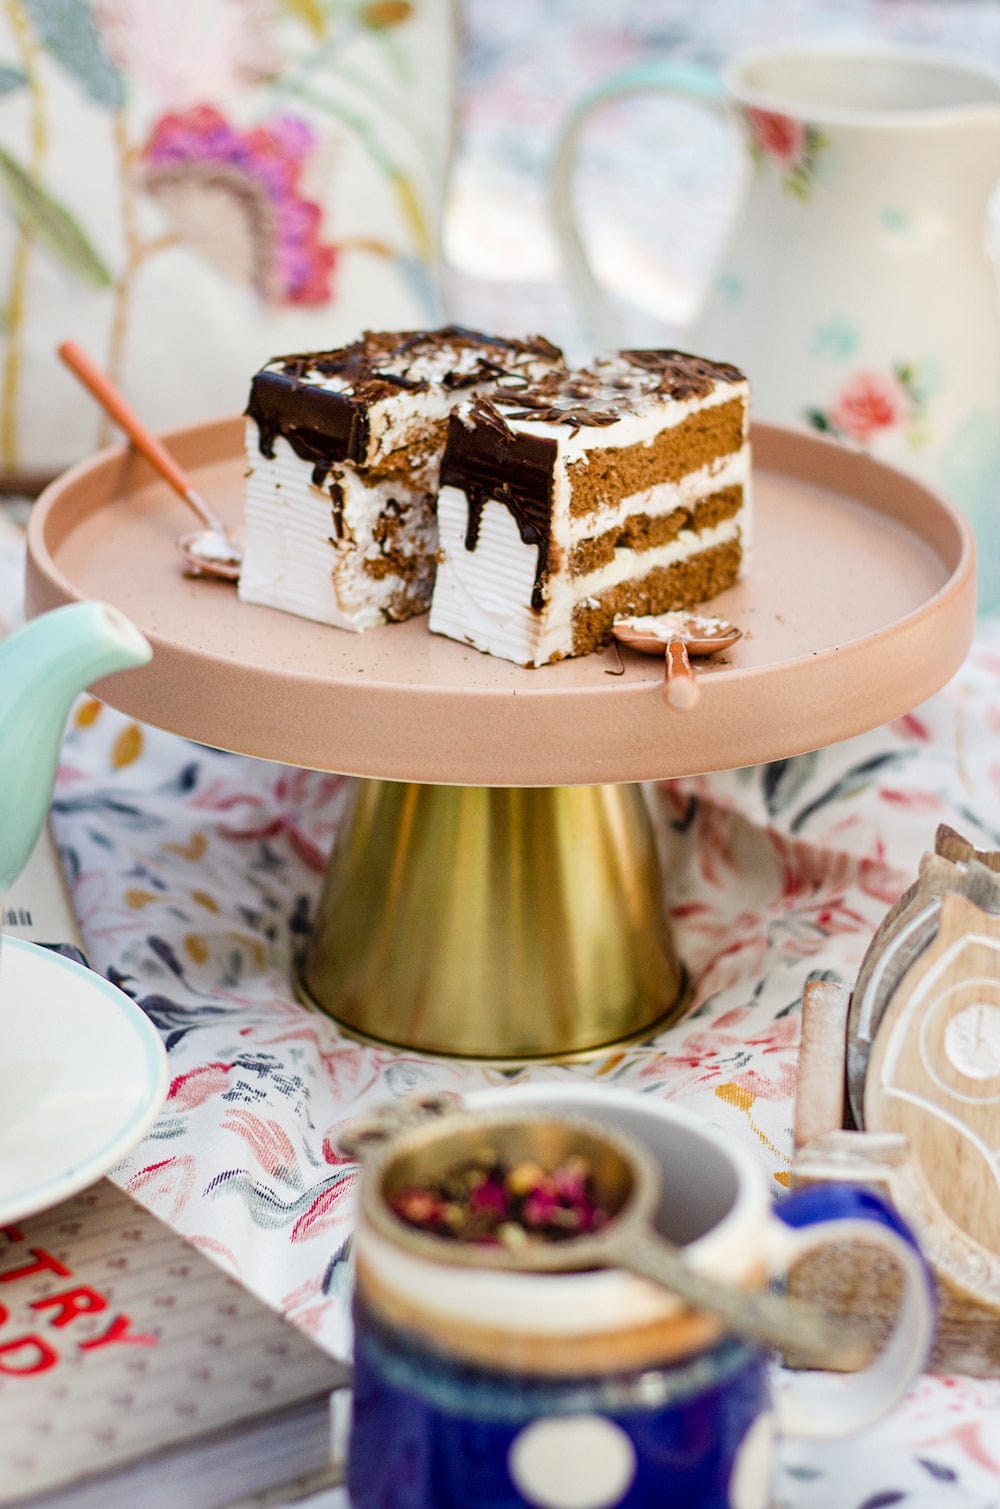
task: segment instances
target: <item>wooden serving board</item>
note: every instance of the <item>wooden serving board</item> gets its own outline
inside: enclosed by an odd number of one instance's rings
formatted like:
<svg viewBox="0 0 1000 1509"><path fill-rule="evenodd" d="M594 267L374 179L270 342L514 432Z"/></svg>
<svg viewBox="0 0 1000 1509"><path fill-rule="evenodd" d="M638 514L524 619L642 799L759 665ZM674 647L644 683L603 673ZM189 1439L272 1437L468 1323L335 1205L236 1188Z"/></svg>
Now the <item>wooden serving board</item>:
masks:
<svg viewBox="0 0 1000 1509"><path fill-rule="evenodd" d="M929 1370L1000 1376L1000 914L999 855L979 852L948 828L938 829L934 853L925 856L918 879L887 915L872 941L853 992L832 982L811 982L804 995L792 1187L848 1183L868 1185L894 1204L915 1233L938 1281L939 1313ZM874 1345L885 1341L899 1297L898 1274L874 1247L854 1243L828 1249L800 1263L789 1280L792 1291L868 1327Z"/></svg>
<svg viewBox="0 0 1000 1509"><path fill-rule="evenodd" d="M962 894L986 911L1000 913L1000 856L974 850L943 824L938 830L935 852L923 856L917 881L903 895L879 925L865 956L852 994L848 1017L846 1059L848 1103L854 1126L865 1125L864 1088L871 1047L889 1001L900 979L937 935L941 900L948 892Z"/></svg>
<svg viewBox="0 0 1000 1509"><path fill-rule="evenodd" d="M864 1118L867 1131L903 1133L941 1208L962 1231L994 1253L1000 1253L1000 918L986 913L961 894L949 893L942 898L937 936L901 979L887 1006L872 1045L865 1085Z"/></svg>

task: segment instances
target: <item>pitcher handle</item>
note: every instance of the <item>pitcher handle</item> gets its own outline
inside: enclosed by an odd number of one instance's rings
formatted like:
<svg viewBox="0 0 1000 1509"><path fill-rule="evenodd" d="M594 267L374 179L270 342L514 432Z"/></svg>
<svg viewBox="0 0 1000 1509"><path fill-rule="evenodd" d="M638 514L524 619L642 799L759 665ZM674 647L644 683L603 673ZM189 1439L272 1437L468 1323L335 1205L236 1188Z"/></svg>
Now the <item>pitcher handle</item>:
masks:
<svg viewBox="0 0 1000 1509"><path fill-rule="evenodd" d="M576 217L573 190L577 153L584 128L594 110L615 99L629 95L654 92L666 93L701 105L725 117L727 113L721 79L704 69L678 62L662 61L638 65L615 75L593 89L575 105L559 135L550 171L549 192L550 215L560 249L569 287L599 349L613 349L623 344L620 323L594 272Z"/></svg>
<svg viewBox="0 0 1000 1509"><path fill-rule="evenodd" d="M902 1292L893 1328L885 1346L867 1367L846 1377L828 1372L798 1373L787 1388L775 1387L775 1406L780 1430L790 1437L815 1439L844 1436L868 1426L894 1406L923 1369L930 1349L936 1320L937 1294L934 1277L909 1229L892 1207L864 1186L839 1185L810 1188L791 1195L776 1207L771 1229L772 1272L784 1274L797 1259L830 1244L854 1240L879 1246L898 1264L902 1274Z"/></svg>

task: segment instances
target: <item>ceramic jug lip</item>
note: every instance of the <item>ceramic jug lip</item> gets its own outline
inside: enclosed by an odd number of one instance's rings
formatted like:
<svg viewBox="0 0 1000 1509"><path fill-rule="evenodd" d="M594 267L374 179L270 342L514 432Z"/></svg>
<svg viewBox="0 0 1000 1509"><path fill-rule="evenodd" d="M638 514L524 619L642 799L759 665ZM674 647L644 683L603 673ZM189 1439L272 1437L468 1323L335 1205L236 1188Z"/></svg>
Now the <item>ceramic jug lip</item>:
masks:
<svg viewBox="0 0 1000 1509"><path fill-rule="evenodd" d="M896 128L933 127L939 130L951 123L1000 119L1000 73L951 54L923 49L856 44L817 43L762 47L742 53L722 72L728 94L745 107L805 120L814 125Z"/></svg>

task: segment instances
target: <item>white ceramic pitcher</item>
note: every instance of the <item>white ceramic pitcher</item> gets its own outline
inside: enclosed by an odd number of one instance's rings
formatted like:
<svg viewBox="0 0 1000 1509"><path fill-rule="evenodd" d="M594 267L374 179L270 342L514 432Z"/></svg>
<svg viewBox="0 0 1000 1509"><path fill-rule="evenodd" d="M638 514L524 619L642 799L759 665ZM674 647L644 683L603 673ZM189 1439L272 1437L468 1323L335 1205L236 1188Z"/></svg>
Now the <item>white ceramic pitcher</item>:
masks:
<svg viewBox="0 0 1000 1509"><path fill-rule="evenodd" d="M652 90L680 96L734 115L746 138L747 171L734 223L693 327L678 335L678 344L738 363L751 378L755 414L781 423L809 426L915 473L960 504L973 523L980 548L980 609L1000 609L1000 303L987 235L987 200L1000 174L1000 78L968 64L916 51L795 46L746 54L717 77L667 61L619 73L580 102L564 127L553 170L553 211L570 282L600 346L622 344L617 320L591 269L574 214L572 182L577 145L592 112L608 100Z"/></svg>

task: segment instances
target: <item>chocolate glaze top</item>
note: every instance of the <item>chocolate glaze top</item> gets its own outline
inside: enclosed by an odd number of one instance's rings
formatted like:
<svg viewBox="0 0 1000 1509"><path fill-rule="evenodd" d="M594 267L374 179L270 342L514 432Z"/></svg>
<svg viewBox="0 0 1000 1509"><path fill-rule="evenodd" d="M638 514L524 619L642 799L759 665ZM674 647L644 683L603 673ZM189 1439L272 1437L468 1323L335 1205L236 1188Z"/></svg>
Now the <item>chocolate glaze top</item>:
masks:
<svg viewBox="0 0 1000 1509"><path fill-rule="evenodd" d="M454 325L430 331L365 332L360 339L340 349L274 358L254 377L246 413L258 426L260 451L273 457L275 437L283 435L298 455L313 464L315 482L319 485L333 464L345 460L363 464L367 457L371 435L369 413L374 405L405 392L457 391L501 379L526 386L544 367L563 364L560 350L539 335L523 340L486 335Z"/></svg>
<svg viewBox="0 0 1000 1509"><path fill-rule="evenodd" d="M454 391L543 362L562 364L562 352L539 335L524 340L494 336L453 325L430 331L386 332L365 331L360 339L345 347L325 352L300 354L272 359L266 366L298 382L326 381L337 391L369 406L401 390L426 391L433 382Z"/></svg>
<svg viewBox="0 0 1000 1509"><path fill-rule="evenodd" d="M742 373L734 366L674 350L628 350L595 362L591 368L549 371L526 386L506 388L502 381L474 406L470 418L497 427L509 428L510 421L532 421L574 428L608 426L628 415L644 413L668 400L681 401L706 397L719 383L734 384L746 381Z"/></svg>

